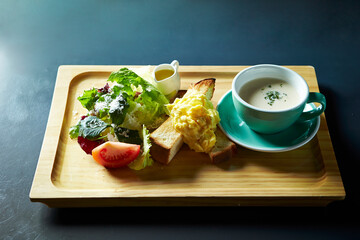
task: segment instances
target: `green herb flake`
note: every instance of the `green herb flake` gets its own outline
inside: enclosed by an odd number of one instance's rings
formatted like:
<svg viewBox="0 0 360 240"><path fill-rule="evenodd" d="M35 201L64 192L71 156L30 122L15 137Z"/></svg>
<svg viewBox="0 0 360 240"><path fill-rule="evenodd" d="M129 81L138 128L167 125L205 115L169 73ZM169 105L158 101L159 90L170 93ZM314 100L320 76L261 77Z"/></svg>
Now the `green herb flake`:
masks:
<svg viewBox="0 0 360 240"><path fill-rule="evenodd" d="M266 94L267 96L264 98L268 100L268 103L271 107L274 104L275 100L283 99L282 98L282 96L280 96L280 92L276 91L270 91L266 92Z"/></svg>

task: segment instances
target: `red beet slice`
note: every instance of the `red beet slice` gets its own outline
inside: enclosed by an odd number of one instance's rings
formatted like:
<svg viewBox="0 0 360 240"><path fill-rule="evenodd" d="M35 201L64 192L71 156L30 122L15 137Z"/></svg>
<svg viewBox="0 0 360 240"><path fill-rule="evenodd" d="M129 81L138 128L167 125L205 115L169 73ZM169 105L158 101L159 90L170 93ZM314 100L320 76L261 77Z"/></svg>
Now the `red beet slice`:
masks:
<svg viewBox="0 0 360 240"><path fill-rule="evenodd" d="M101 139L101 140L92 141L90 140L79 136L78 138L78 142L80 146L86 153L91 155L93 149L105 142L105 141Z"/></svg>

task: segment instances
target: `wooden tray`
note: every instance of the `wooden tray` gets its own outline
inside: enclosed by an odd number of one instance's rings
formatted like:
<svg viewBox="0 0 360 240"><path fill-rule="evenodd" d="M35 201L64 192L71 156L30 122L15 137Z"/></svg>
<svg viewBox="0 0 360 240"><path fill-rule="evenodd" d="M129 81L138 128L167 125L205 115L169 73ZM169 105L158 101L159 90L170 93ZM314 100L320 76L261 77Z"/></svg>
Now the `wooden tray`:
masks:
<svg viewBox="0 0 360 240"><path fill-rule="evenodd" d="M280 153L264 153L252 151L238 146L238 155L229 161L215 165L210 163L206 154L192 152L185 144L168 167L157 163L141 171L134 171L127 168L112 170L108 170L99 165L81 150L76 141L70 139L68 135L69 127L75 124L81 114L86 112L76 98L86 89L103 86L111 72L117 70L123 66L60 66L58 72L48 123L30 194L31 201L44 203L51 207L88 207L111 206L215 206L272 205L282 206L297 205L306 206L325 205L332 201L344 199L345 193L328 131L325 115L321 115L321 125L318 133L309 143L296 150ZM211 76L217 79L213 101L214 105L229 90L234 76L247 66L179 66L182 83L181 88L186 90L189 84ZM310 66L286 66L302 75L308 83L311 91L319 91L314 68ZM142 66L126 66L134 70ZM76 110L80 115L72 115Z"/></svg>

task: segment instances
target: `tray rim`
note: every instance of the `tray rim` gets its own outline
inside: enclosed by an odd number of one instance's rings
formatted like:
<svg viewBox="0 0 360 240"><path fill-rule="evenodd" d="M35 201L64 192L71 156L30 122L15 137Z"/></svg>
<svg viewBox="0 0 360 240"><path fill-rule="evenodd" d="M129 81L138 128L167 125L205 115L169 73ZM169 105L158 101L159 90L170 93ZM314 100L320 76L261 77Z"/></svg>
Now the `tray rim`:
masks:
<svg viewBox="0 0 360 240"><path fill-rule="evenodd" d="M335 156L326 121L325 114L321 115L321 127L326 129L324 136L320 136L316 135L317 138L329 138L331 150L324 162L325 175L319 181L325 181L322 186L314 191L299 192L290 196L284 192L284 188L277 192L273 191L265 196L261 193L257 193L258 189L250 194L242 194L235 196L230 195L225 196L221 195L217 196L216 195L200 194L188 196L181 196L168 194L152 196L148 195L143 196L135 191L133 195L122 196L109 191L101 195L93 195L94 190L77 192L60 188L55 186L51 179L52 170L54 166L56 151L58 148L62 126L66 109L67 101L60 101L62 106L55 106L56 99L59 99L60 95L66 91L66 99L68 99L69 91L72 80L84 74L99 72L111 72L123 67L137 68L151 65L61 65L58 69L50 111L46 129L34 177L29 196L32 202L41 202L46 204L51 207L72 206L68 202L74 201L74 206L77 205L75 200L80 198L87 201L90 205L92 199L104 199L102 206L122 206L120 199L144 199L141 205L148 206L155 205L162 206L175 204L171 201L163 201L169 198L172 199L178 199L179 205L191 205L188 199L194 199L194 205L213 205L211 201L199 204L198 199L217 198L225 198L224 205L230 202L239 206L239 201L254 200L264 198L273 199L273 203L281 203L286 200L302 205L299 199L309 199L318 200L320 205L325 205L332 201L345 199L345 191ZM207 66L183 65L179 67L179 72L225 72L234 71L234 67L239 71L247 67L242 65L231 65L225 66L217 65ZM314 71L316 84L315 91L319 91L314 67L302 65L290 65L285 67L291 68L296 71L297 68L309 68ZM321 190L333 184L337 185L338 190L330 194ZM40 171L45 172L48 181L41 182L37 173ZM322 139L318 139L320 152L323 153ZM56 139L50 136L50 132L56 132ZM127 205L131 206L131 201L126 201ZM62 118L55 118L59 113ZM276 198L281 198L278 202ZM331 168L327 167L331 164Z"/></svg>

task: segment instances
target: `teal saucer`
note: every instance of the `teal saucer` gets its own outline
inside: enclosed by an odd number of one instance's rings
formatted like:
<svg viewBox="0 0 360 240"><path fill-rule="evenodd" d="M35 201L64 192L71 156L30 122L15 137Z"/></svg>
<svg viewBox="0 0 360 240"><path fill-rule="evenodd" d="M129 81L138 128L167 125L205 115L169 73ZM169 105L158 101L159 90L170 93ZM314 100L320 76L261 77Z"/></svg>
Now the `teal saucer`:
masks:
<svg viewBox="0 0 360 240"><path fill-rule="evenodd" d="M279 133L273 134L261 134L253 131L246 125L238 115L233 104L231 89L219 101L217 107L221 120L220 123L220 127L229 138L236 143L246 148L263 152L282 152L292 150L301 147L310 141L316 134L320 125L320 117L317 117L312 120L301 122L297 122L295 123L287 129ZM311 104L307 104L305 110L307 111L315 108L315 105Z"/></svg>

